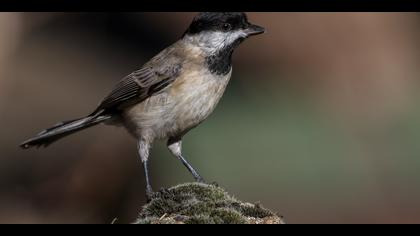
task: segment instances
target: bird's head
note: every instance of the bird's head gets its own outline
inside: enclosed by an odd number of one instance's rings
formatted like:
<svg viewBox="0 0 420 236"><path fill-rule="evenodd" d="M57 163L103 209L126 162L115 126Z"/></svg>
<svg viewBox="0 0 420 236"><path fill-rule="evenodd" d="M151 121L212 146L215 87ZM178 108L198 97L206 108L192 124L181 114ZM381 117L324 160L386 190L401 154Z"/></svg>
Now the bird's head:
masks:
<svg viewBox="0 0 420 236"><path fill-rule="evenodd" d="M201 12L193 20L191 24L185 33L183 38L189 42L201 48L205 51L212 54L217 53L223 50L232 50L247 38L251 36L261 34L265 32L265 28L250 23L247 18L246 14L242 12Z"/></svg>

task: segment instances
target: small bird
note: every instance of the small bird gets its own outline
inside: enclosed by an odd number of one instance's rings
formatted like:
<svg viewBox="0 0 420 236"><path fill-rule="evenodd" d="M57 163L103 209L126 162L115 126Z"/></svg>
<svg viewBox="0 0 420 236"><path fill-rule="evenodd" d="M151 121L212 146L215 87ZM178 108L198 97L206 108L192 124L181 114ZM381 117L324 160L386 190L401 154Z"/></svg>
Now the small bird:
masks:
<svg viewBox="0 0 420 236"><path fill-rule="evenodd" d="M204 182L204 180L182 155L182 138L189 131L200 124L212 113L223 94L232 74L232 53L248 37L264 33L265 28L249 23L246 14L241 12L202 12L195 17L186 31L179 40L159 53L138 70L130 74L117 83L112 91L91 114L83 118L62 122L41 132L34 137L24 142L20 145L24 150L33 147L47 146L66 136L101 123L116 125L123 125L137 140L138 154L142 162L145 174L146 186L146 196L150 198L153 193L149 177L148 165L149 153L152 143L156 140L167 140L167 146L170 152L183 163L197 181Z"/></svg>

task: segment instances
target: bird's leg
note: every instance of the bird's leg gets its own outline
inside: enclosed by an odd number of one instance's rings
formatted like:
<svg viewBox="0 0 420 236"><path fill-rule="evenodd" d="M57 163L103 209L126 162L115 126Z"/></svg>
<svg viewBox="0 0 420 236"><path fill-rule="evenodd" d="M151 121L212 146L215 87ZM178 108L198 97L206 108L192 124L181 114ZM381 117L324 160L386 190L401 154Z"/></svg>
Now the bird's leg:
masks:
<svg viewBox="0 0 420 236"><path fill-rule="evenodd" d="M147 200L151 200L153 193L153 192L150 182L148 167L148 161L144 161L143 164L145 176L146 186L146 194Z"/></svg>
<svg viewBox="0 0 420 236"><path fill-rule="evenodd" d="M180 156L177 156L181 161L183 164L189 171L193 176L196 181L202 183L206 182L204 180L199 174L188 162L182 155L178 155Z"/></svg>
<svg viewBox="0 0 420 236"><path fill-rule="evenodd" d="M148 161L150 145L149 143L142 139L141 138L138 142L138 152L142 162L144 170L146 185L146 197L149 202L151 200L153 195L153 191L150 182L149 174Z"/></svg>
<svg viewBox="0 0 420 236"><path fill-rule="evenodd" d="M196 181L199 182L204 183L204 180L198 173L188 162L182 155L182 140L180 139L171 139L173 138L169 139L167 144L168 148L173 155L178 158L189 171L193 176Z"/></svg>

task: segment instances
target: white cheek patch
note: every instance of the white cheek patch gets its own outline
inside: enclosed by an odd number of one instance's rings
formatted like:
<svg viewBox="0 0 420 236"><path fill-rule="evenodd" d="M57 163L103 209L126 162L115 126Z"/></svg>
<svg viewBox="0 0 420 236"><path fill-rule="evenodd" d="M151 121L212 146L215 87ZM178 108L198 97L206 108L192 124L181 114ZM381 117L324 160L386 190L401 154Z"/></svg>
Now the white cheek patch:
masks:
<svg viewBox="0 0 420 236"><path fill-rule="evenodd" d="M195 43L196 44L201 48L206 51L210 53L214 53L220 50L233 43L238 39L240 38L244 38L248 35L241 30L237 30L235 31L227 32L209 31L203 32L197 35L193 36L190 37L190 41Z"/></svg>
<svg viewBox="0 0 420 236"><path fill-rule="evenodd" d="M242 38L246 38L247 36L247 34L242 31L244 30L235 30L237 31L233 31L229 33L228 33L226 41L227 42L226 44L228 45L234 43L237 39Z"/></svg>

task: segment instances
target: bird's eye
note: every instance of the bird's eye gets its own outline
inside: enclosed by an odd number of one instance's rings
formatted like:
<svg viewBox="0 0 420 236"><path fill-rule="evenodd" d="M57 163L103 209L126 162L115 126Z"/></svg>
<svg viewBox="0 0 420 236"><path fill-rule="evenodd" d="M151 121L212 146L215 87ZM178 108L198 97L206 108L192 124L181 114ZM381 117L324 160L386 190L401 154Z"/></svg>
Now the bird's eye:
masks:
<svg viewBox="0 0 420 236"><path fill-rule="evenodd" d="M231 30L232 27L231 24L227 23L225 23L222 25L222 29L225 31L227 31Z"/></svg>

